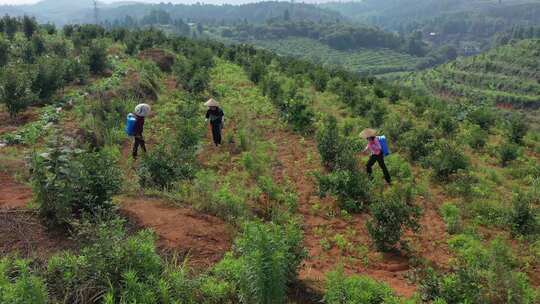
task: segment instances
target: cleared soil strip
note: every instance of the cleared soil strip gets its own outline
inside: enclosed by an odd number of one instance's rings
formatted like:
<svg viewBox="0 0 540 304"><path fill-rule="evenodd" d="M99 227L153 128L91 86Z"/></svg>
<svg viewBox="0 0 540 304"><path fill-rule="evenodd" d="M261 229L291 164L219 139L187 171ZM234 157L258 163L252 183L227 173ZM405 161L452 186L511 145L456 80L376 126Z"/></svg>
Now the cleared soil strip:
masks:
<svg viewBox="0 0 540 304"><path fill-rule="evenodd" d="M21 209L25 208L32 198L32 190L27 186L23 184L17 182L10 176L4 173L0 172L0 210L5 209Z"/></svg>
<svg viewBox="0 0 540 304"><path fill-rule="evenodd" d="M218 218L196 212L189 208L177 207L169 206L164 202L154 198L121 198L121 212L134 221L137 226L146 228L150 228L156 233L159 238L157 244L161 249L178 253L188 256L190 265L205 267L212 265L221 259L226 252L231 248L232 238L227 224Z"/></svg>

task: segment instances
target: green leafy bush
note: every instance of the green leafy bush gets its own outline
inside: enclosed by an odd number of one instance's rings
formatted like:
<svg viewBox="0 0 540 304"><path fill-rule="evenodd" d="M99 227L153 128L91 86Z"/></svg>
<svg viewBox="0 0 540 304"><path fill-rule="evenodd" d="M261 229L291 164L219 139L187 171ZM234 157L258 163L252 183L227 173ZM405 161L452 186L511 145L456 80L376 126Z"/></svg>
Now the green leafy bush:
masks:
<svg viewBox="0 0 540 304"><path fill-rule="evenodd" d="M350 276L345 276L342 266L336 270L328 273L326 277L326 284L324 298L324 303L331 304L395 304L400 303L399 299L393 294L392 289L385 284L376 281L366 276L360 276L356 275Z"/></svg>
<svg viewBox="0 0 540 304"><path fill-rule="evenodd" d="M433 132L426 128L416 128L404 133L399 142L399 146L408 152L409 158L413 161L417 161L429 155L431 151L434 138Z"/></svg>
<svg viewBox="0 0 540 304"><path fill-rule="evenodd" d="M434 177L440 181L447 181L451 175L456 174L458 171L467 169L469 166L469 160L457 146L455 143L444 141L442 141L437 144L437 148L430 153L425 162L433 169Z"/></svg>
<svg viewBox="0 0 540 304"><path fill-rule="evenodd" d="M338 196L339 207L349 212L356 213L363 211L371 199L371 191L372 185L366 173L362 171L337 170L325 175L317 175L320 195L324 196L328 193Z"/></svg>
<svg viewBox="0 0 540 304"><path fill-rule="evenodd" d="M237 240L235 244L235 251L238 261L230 260L227 264L221 263L220 268L222 275L238 281L230 281L237 286L242 302L251 303L285 303L287 286L296 278L297 270L305 256L305 252L302 246L303 238L302 230L294 220L283 225L272 223L265 224L258 222L249 222L245 224L243 233ZM225 268L226 265L234 266Z"/></svg>
<svg viewBox="0 0 540 304"><path fill-rule="evenodd" d="M285 103L286 111L283 113L287 122L292 126L295 131L303 133L307 133L312 131L313 127L314 119L315 114L304 99L298 96L294 98L289 100Z"/></svg>
<svg viewBox="0 0 540 304"><path fill-rule="evenodd" d="M49 303L48 297L48 293L44 280L33 274L31 270L29 261L5 257L0 260L0 303L21 304L26 304L30 303L35 304L44 304Z"/></svg>
<svg viewBox="0 0 540 304"><path fill-rule="evenodd" d="M16 67L7 67L4 72L0 73L0 102L5 105L11 117L14 118L19 113L27 108L35 99L35 95L33 94L31 89L32 83L31 77L28 72Z"/></svg>
<svg viewBox="0 0 540 304"><path fill-rule="evenodd" d="M105 42L98 40L94 40L84 52L84 59L86 63L89 67L90 72L95 75L104 73L108 67L107 52L107 48Z"/></svg>
<svg viewBox="0 0 540 304"><path fill-rule="evenodd" d="M465 136L465 140L468 145L472 148L475 149L480 149L484 147L488 139L488 132L481 128L480 126L476 125L472 125Z"/></svg>
<svg viewBox="0 0 540 304"><path fill-rule="evenodd" d="M526 275L518 271L515 257L511 254L511 248L506 245L499 239L492 241L488 247L484 247L481 241L469 235L457 235L449 241L449 247L457 254L452 266L452 271L445 275L440 275L432 271L426 275L421 284L423 294L427 301L437 299L452 303L534 303L538 299L534 290L530 285Z"/></svg>
<svg viewBox="0 0 540 304"><path fill-rule="evenodd" d="M143 297L156 297L155 291L157 282L161 276L164 269L163 263L154 246L155 236L148 230L141 231L132 236L127 237L121 221L111 221L88 225L83 231L87 237L88 245L82 248L78 254L73 254L69 252L63 252L52 257L49 261L47 267L47 283L57 297L70 302L85 302L91 300L97 295L103 295L108 291L117 298L135 299Z"/></svg>
<svg viewBox="0 0 540 304"><path fill-rule="evenodd" d="M460 232L462 223L461 220L460 209L455 205L451 203L444 203L440 209L442 216L447 228L447 230L450 234L454 234Z"/></svg>
<svg viewBox="0 0 540 304"><path fill-rule="evenodd" d="M63 59L51 57L41 57L37 63L37 71L32 83L32 90L41 100L46 101L50 99L58 89L60 89L64 84L64 78L65 72Z"/></svg>
<svg viewBox="0 0 540 304"><path fill-rule="evenodd" d="M503 167L507 166L509 162L510 162L517 159L519 155L519 146L513 143L509 142L504 142L499 148L499 156L501 163Z"/></svg>
<svg viewBox="0 0 540 304"><path fill-rule="evenodd" d="M532 201L534 200L530 196L524 193L518 192L520 193L515 194L512 204L512 208L509 214L509 223L514 234L529 236L540 232L540 224L537 218L538 210L534 207Z"/></svg>
<svg viewBox="0 0 540 304"><path fill-rule="evenodd" d="M414 196L411 186L406 186L406 188L395 188L389 193L385 194L382 200L373 203L370 207L372 218L367 224L368 231L378 250L383 251L389 251L395 248L405 230L409 229L416 231L420 228L418 221L422 210L417 206L413 205L413 200Z"/></svg>
<svg viewBox="0 0 540 304"><path fill-rule="evenodd" d="M322 126L318 129L317 136L317 147L323 163L327 168L335 168L341 148L342 141L339 129L337 125L337 120L334 116L329 116L325 118Z"/></svg>
<svg viewBox="0 0 540 304"><path fill-rule="evenodd" d="M488 131L493 125L496 121L497 118L495 112L491 109L487 107L478 107L469 113L467 117L469 121L479 126L484 130Z"/></svg>
<svg viewBox="0 0 540 304"><path fill-rule="evenodd" d="M528 131L529 127L527 120L527 118L525 115L513 114L508 121L510 137L512 141L513 142L518 144L522 143L523 139Z"/></svg>
<svg viewBox="0 0 540 304"><path fill-rule="evenodd" d="M55 225L67 225L73 220L86 213L94 214L104 209L110 209L114 206L111 201L112 196L121 188L121 173L117 165L118 151L105 149L97 152L84 152L73 147L68 139L55 136L49 142L46 152L34 155L32 163L32 180L34 191L41 215L48 223Z"/></svg>

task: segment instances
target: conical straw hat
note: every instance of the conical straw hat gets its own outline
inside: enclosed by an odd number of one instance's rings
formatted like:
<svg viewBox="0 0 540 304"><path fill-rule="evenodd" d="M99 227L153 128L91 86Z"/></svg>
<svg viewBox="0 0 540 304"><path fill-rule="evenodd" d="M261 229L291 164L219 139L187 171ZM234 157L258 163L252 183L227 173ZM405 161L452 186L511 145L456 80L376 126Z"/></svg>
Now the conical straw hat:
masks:
<svg viewBox="0 0 540 304"><path fill-rule="evenodd" d="M212 98L208 100L204 105L208 107L219 107L219 103L215 100Z"/></svg>
<svg viewBox="0 0 540 304"><path fill-rule="evenodd" d="M360 133L360 135L361 137L365 139L369 138L370 137L375 137L377 135L377 131L373 129L369 128L365 129Z"/></svg>

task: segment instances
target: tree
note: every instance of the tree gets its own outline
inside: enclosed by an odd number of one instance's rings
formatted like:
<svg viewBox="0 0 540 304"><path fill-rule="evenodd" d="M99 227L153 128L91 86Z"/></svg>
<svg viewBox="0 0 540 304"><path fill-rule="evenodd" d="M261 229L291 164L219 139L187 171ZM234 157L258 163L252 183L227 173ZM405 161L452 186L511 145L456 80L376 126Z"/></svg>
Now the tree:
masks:
<svg viewBox="0 0 540 304"><path fill-rule="evenodd" d="M92 43L88 49L86 49L85 56L85 60L89 67L90 72L94 74L100 74L104 72L107 67L107 58L106 47L104 43L100 41L96 41Z"/></svg>
<svg viewBox="0 0 540 304"><path fill-rule="evenodd" d="M8 63L9 59L9 52L10 46L8 42L1 36L0 37L0 68L4 66Z"/></svg>
<svg viewBox="0 0 540 304"><path fill-rule="evenodd" d="M28 39L32 38L38 27L37 23L34 17L24 16L22 21L23 31L27 39Z"/></svg>
<svg viewBox="0 0 540 304"><path fill-rule="evenodd" d="M29 75L21 69L16 67L8 67L0 79L0 102L5 104L9 113L11 118L15 118L17 114L28 107L34 99L34 96L31 89L31 81Z"/></svg>
<svg viewBox="0 0 540 304"><path fill-rule="evenodd" d="M4 30L9 40L12 40L14 37L16 32L17 32L19 25L19 24L16 18L12 18L8 16L7 16L5 17L4 18Z"/></svg>

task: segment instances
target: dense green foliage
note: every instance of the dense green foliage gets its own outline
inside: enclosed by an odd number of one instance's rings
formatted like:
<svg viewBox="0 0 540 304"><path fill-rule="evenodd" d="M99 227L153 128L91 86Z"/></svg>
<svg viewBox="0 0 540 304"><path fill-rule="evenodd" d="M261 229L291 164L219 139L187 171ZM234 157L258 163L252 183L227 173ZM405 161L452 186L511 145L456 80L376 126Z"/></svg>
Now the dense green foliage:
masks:
<svg viewBox="0 0 540 304"><path fill-rule="evenodd" d="M87 214L92 215L107 211L113 207L111 200L112 196L119 190L121 182L120 177L120 172L116 164L117 156L110 151L105 150L98 152L84 152L75 148L67 139L53 137L48 146L48 150L34 157L33 164L33 176L32 180L37 202L39 203L41 215L53 225L67 225L73 220Z"/></svg>

